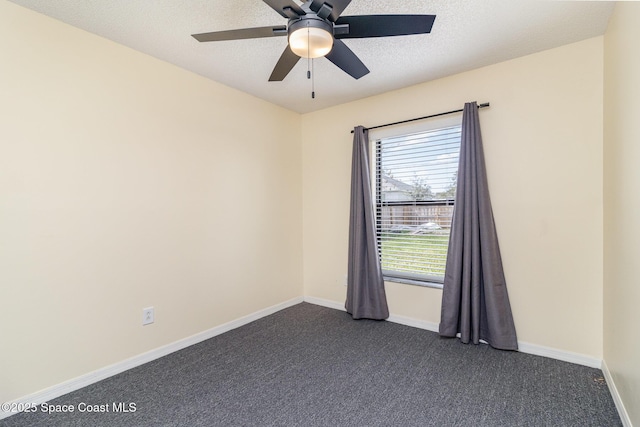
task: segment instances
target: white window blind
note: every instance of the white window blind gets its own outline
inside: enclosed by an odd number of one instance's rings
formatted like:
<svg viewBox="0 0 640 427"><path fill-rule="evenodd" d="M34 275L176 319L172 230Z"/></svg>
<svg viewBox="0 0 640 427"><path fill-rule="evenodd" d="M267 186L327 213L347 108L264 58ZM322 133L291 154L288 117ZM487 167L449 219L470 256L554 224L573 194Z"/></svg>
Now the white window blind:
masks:
<svg viewBox="0 0 640 427"><path fill-rule="evenodd" d="M457 125L412 134L376 139L375 168L376 230L378 247L384 276L388 279L409 282L443 282L457 179L461 127Z"/></svg>

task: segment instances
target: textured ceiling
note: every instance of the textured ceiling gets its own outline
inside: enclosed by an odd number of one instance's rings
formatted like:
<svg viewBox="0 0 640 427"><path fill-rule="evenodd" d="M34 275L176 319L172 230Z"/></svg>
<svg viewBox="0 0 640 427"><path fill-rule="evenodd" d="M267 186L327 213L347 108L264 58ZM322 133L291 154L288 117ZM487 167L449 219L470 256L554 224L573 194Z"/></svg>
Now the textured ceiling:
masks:
<svg viewBox="0 0 640 427"><path fill-rule="evenodd" d="M371 39L352 39L344 41L372 72L356 81L323 57L314 61L316 99L311 99L311 83L306 79L307 61L301 60L283 82L267 82L268 78L286 45L286 37L203 43L198 43L190 34L250 27L285 25L287 21L260 0L10 0L15 3L127 46L294 111L304 113L446 76L604 34L615 2L512 0L395 0L377 1L353 0L342 15L385 14L433 14L437 16L431 34Z"/></svg>

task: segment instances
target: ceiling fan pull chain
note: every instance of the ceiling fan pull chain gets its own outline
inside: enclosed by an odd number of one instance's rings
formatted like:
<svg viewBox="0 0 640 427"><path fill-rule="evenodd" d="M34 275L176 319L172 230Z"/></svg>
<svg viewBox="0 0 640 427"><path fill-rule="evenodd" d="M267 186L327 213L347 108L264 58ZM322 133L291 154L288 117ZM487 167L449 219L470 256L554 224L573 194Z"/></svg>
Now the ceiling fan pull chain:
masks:
<svg viewBox="0 0 640 427"><path fill-rule="evenodd" d="M313 68L314 63L310 53L310 24L311 23L307 22L307 38L308 36L307 45L307 58L308 64L307 79L311 79L312 87L312 91L311 95L312 99L315 99L315 91L314 87L315 75Z"/></svg>
<svg viewBox="0 0 640 427"><path fill-rule="evenodd" d="M310 64L312 60L311 61L310 54L310 29L308 21L307 23L307 38L308 36L307 45L307 62L308 68L307 75L307 79L311 79L311 68Z"/></svg>
<svg viewBox="0 0 640 427"><path fill-rule="evenodd" d="M312 99L315 99L315 80L314 63L314 59L311 59L312 78Z"/></svg>

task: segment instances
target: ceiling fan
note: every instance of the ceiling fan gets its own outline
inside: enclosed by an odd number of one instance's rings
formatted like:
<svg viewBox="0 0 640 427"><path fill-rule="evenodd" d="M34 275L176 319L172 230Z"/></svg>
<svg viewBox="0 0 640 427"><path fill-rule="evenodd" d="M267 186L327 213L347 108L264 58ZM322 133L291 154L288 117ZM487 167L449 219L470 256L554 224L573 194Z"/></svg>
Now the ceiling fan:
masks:
<svg viewBox="0 0 640 427"><path fill-rule="evenodd" d="M315 58L324 56L341 69L357 80L370 72L362 62L347 46L341 39L397 36L430 33L436 15L377 15L339 16L352 0L304 0L300 6L291 0L262 0L283 17L288 19L288 25L240 29L196 34L191 35L200 42L233 40L284 36L288 36L288 44L277 63L268 81L282 81L297 63L300 58Z"/></svg>

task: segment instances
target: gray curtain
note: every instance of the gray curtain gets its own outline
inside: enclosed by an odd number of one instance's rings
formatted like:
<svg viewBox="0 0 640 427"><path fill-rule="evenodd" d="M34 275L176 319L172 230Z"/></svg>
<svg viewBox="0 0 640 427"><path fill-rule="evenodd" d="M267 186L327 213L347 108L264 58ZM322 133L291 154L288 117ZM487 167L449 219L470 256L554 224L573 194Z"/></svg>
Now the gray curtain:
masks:
<svg viewBox="0 0 640 427"><path fill-rule="evenodd" d="M460 332L461 342L478 344L481 339L498 349L517 350L517 338L508 296L488 188L477 104L473 102L464 105L457 188L445 274L439 331L441 336L453 337Z"/></svg>
<svg viewBox="0 0 640 427"><path fill-rule="evenodd" d="M352 159L351 195L349 233L347 296L345 307L347 312L351 314L354 319L366 318L371 319L385 319L389 316L380 261L378 255L376 240L374 209L371 191L368 152L369 142L367 129L359 126L354 129L354 134Z"/></svg>

